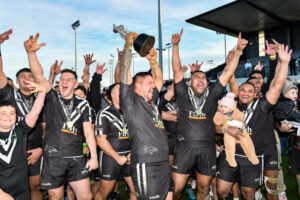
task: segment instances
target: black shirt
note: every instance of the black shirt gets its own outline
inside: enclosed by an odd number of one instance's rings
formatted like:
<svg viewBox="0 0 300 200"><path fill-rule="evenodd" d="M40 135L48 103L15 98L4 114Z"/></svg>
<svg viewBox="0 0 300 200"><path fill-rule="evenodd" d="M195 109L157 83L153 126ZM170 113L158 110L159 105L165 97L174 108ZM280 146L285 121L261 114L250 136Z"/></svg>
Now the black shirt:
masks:
<svg viewBox="0 0 300 200"><path fill-rule="evenodd" d="M129 133L131 140L131 163L144 163L166 161L168 160L168 146L167 137L162 120L157 108L153 103L157 101L159 94L156 87L153 92L152 102L153 106L151 107L145 99L141 96L135 93L133 85L127 85L121 82L120 87L120 102L121 108L124 113L124 116L129 128Z"/></svg>
<svg viewBox="0 0 300 200"><path fill-rule="evenodd" d="M267 97L261 97L253 101L253 103L248 106L245 106L238 103L237 108L245 113L246 117L245 118L245 122L246 129L250 136L253 142L255 149L257 155L261 155L264 151L265 141L264 142L266 131L267 131L266 126L266 125L268 118L268 113L273 106L273 105L268 102L266 98ZM240 145L238 143L237 146L236 153L245 155ZM248 119L247 114L247 112L249 117ZM256 106L254 105L257 104Z"/></svg>
<svg viewBox="0 0 300 200"><path fill-rule="evenodd" d="M178 107L178 111L177 115L178 119L177 132L177 137L179 142L184 142L205 145L210 147L214 146L215 126L213 120L213 118L217 110L218 102L224 92L224 88L219 80L207 88L204 94L202 94L206 96L206 100L203 104L202 113L197 113L195 107L192 103L193 99L190 94L188 87L183 79L175 85L176 101Z"/></svg>
<svg viewBox="0 0 300 200"><path fill-rule="evenodd" d="M59 157L78 156L82 156L82 144L84 140L83 122L87 122L91 121L91 110L89 105L87 101L75 95L73 97L71 100L63 100L55 90L51 89L46 96L44 110L46 117L46 131L44 141L44 150L48 157ZM68 110L67 105L71 109L72 115L70 116L70 120L68 120L67 113Z"/></svg>
<svg viewBox="0 0 300 200"><path fill-rule="evenodd" d="M107 139L113 148L113 149L119 153L123 153L131 151L130 150L130 140L126 122L121 114L121 112L116 109L114 105L109 105L102 109L98 114L96 119L95 130L95 134L96 136L103 135L107 135Z"/></svg>
<svg viewBox="0 0 300 200"><path fill-rule="evenodd" d="M15 198L16 197L24 192L29 190L28 179L28 173L27 162L25 156L23 152L23 135L28 133L31 129L23 120L13 126L10 132L0 132L0 188L5 192L9 194Z"/></svg>
<svg viewBox="0 0 300 200"><path fill-rule="evenodd" d="M8 84L4 87L5 88L0 89L0 99L3 100L7 100L14 104L16 108L17 120L17 122L24 120L26 116L32 107L34 102L36 98L35 95L26 96L19 91L15 91L13 87ZM44 121L43 116L43 111L42 111L37 122L35 127L34 127L27 136L26 134L23 139L24 141L23 147L24 145L24 150L30 150L42 146L42 138L43 132L41 124Z"/></svg>

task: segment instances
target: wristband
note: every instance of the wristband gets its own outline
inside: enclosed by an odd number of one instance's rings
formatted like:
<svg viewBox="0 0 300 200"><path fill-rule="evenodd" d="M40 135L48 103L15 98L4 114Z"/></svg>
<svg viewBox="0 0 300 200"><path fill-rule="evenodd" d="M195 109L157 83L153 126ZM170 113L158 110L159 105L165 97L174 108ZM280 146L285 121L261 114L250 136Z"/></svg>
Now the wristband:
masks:
<svg viewBox="0 0 300 200"><path fill-rule="evenodd" d="M122 49L127 50L125 49L131 50L132 48L132 46L133 44L129 42L127 42L124 44L124 48Z"/></svg>
<svg viewBox="0 0 300 200"><path fill-rule="evenodd" d="M156 60L153 62L149 62L150 64L150 66L154 66L159 64L158 63Z"/></svg>
<svg viewBox="0 0 300 200"><path fill-rule="evenodd" d="M223 133L227 133L228 126L224 125L222 127L222 131Z"/></svg>
<svg viewBox="0 0 300 200"><path fill-rule="evenodd" d="M272 60L275 60L276 58L276 54L268 57Z"/></svg>

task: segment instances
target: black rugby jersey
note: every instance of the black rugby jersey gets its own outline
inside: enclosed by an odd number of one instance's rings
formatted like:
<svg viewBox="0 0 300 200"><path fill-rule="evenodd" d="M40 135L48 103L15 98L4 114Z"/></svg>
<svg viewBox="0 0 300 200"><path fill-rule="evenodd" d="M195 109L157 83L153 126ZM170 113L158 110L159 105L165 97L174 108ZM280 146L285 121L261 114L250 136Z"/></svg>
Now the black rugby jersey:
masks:
<svg viewBox="0 0 300 200"><path fill-rule="evenodd" d="M128 131L127 124L124 119L120 112L116 109L114 105L108 105L99 112L96 118L95 129L95 134L96 136L103 135L107 135L107 139L110 143L113 148L116 152L121 153L130 151L130 140Z"/></svg>
<svg viewBox="0 0 300 200"><path fill-rule="evenodd" d="M124 113L125 120L128 123L129 133L131 140L131 163L144 163L166 161L168 160L168 146L167 137L162 120L157 108L153 103L157 101L159 94L156 87L153 92L152 104L155 106L151 107L146 101L143 97L135 93L133 85L127 85L123 83L120 83L120 102L121 108Z"/></svg>
<svg viewBox="0 0 300 200"><path fill-rule="evenodd" d="M177 138L179 142L188 142L196 144L210 146L214 146L215 126L213 120L213 118L217 110L218 102L224 92L224 88L218 79L215 83L208 87L203 95L206 99L200 112L198 112L192 102L191 89L190 90L183 79L175 85L176 101L178 108L177 119L178 117L177 132Z"/></svg>
<svg viewBox="0 0 300 200"><path fill-rule="evenodd" d="M267 133L266 125L268 118L268 113L273 106L273 105L268 102L266 98L267 97L261 97L251 102L253 103L247 106L242 105L239 103L237 104L237 108L245 113L245 119L244 124L245 122L246 129L252 140L255 148L256 154L259 155L263 154L265 145L265 140L264 142L266 131ZM245 155L240 145L238 144L237 143L236 153Z"/></svg>
<svg viewBox="0 0 300 200"><path fill-rule="evenodd" d="M13 87L8 84L5 87L0 89L0 99L3 100L7 100L14 104L16 108L17 120L17 122L24 120L26 115L28 114L29 110L28 108L33 106L33 104L36 98L35 95L26 96L19 91L15 91ZM23 139L24 141L23 147L26 154L26 150L30 150L42 146L42 138L43 132L42 128L41 123L44 122L43 115L43 111L42 111L39 116L38 120L35 127L27 134L29 135L25 135Z"/></svg>
<svg viewBox="0 0 300 200"><path fill-rule="evenodd" d="M0 132L0 188L5 192L11 195L15 198L16 197L24 192L29 190L28 179L28 174L27 161L25 156L23 152L23 135L27 134L32 129L25 124L25 120L23 120L13 126L10 132Z"/></svg>
<svg viewBox="0 0 300 200"><path fill-rule="evenodd" d="M177 124L177 120L171 121L163 120L163 122L165 126L165 130L167 131L168 135L168 139L172 141L172 142L176 142L177 134L176 135ZM158 110L159 109L160 111L160 107L162 107L161 110L166 112L171 111L177 111L177 109L176 100L174 99L170 100L172 101L167 101L164 97L164 95L161 95L159 102Z"/></svg>
<svg viewBox="0 0 300 200"><path fill-rule="evenodd" d="M48 157L58 157L79 156L83 155L82 148L82 144L84 140L83 126L83 122L87 122L91 121L91 110L89 105L87 101L75 95L69 100L63 100L55 90L51 89L46 96L44 110L46 117L46 128L43 148ZM71 103L72 113L69 121L63 106L63 105L67 106L67 104L70 105Z"/></svg>

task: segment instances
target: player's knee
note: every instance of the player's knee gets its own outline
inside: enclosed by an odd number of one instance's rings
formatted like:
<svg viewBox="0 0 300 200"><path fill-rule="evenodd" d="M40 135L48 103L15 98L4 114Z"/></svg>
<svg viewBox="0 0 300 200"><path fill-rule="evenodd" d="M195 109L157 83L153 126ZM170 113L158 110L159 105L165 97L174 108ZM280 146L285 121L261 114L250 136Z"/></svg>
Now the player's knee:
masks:
<svg viewBox="0 0 300 200"><path fill-rule="evenodd" d="M217 190L218 196L222 199L227 198L228 195L230 191L229 192L226 188L222 187L218 187Z"/></svg>
<svg viewBox="0 0 300 200"><path fill-rule="evenodd" d="M268 193L272 195L276 195L277 193L277 182L278 178L274 178L266 177L265 175L264 180L265 187Z"/></svg>
<svg viewBox="0 0 300 200"><path fill-rule="evenodd" d="M76 199L85 200L92 200L92 196L91 192L87 192L89 193L80 193L78 198Z"/></svg>
<svg viewBox="0 0 300 200"><path fill-rule="evenodd" d="M242 191L242 196L243 194L244 199L248 200L249 199L255 199L255 191Z"/></svg>
<svg viewBox="0 0 300 200"><path fill-rule="evenodd" d="M207 195L209 192L209 188L210 190L209 185L199 185L198 183L197 187L197 191L205 195Z"/></svg>

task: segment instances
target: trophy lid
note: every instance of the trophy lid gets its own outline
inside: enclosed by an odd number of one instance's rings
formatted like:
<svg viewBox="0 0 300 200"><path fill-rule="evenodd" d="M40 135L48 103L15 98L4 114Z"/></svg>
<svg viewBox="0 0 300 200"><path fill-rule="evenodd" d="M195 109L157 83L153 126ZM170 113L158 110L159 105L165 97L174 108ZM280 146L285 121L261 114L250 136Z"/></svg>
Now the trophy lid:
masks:
<svg viewBox="0 0 300 200"><path fill-rule="evenodd" d="M143 34L139 34L134 43L134 47L135 51L139 53L140 56L143 57L147 56L149 52L154 45L155 41L155 37L142 33Z"/></svg>

